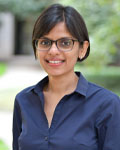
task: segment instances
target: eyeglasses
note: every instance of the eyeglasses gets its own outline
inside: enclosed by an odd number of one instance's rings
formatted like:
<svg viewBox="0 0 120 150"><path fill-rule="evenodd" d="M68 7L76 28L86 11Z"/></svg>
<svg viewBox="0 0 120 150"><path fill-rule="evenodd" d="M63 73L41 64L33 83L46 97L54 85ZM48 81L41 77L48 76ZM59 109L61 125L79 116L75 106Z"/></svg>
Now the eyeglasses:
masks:
<svg viewBox="0 0 120 150"><path fill-rule="evenodd" d="M36 49L38 49L40 51L49 51L52 46L53 43L55 43L57 48L58 48L58 50L66 52L67 51L71 51L73 47L75 41L79 41L77 40L76 40L69 38L63 38L53 41L55 40L51 40L47 38L41 38L35 41L35 45Z"/></svg>

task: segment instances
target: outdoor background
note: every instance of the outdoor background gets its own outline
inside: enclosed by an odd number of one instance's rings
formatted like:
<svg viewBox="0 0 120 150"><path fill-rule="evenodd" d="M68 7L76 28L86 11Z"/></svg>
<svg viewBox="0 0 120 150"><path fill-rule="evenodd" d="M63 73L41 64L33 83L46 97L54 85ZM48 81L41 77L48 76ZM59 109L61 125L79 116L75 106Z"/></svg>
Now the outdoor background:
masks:
<svg viewBox="0 0 120 150"><path fill-rule="evenodd" d="M79 11L83 17L86 23L88 30L90 38L91 46L91 51L90 55L88 59L81 63L77 63L75 69L82 72L88 80L100 85L112 91L120 96L120 1L118 0L60 0L9 0L0 0L0 150L11 150L12 138L12 117L14 101L16 95L19 91L28 86L35 84L41 80L46 74L40 66L38 61L34 58L32 46L31 41L32 36L32 32L35 21L40 14L42 10L51 4L56 3L60 3L66 5L71 5Z"/></svg>

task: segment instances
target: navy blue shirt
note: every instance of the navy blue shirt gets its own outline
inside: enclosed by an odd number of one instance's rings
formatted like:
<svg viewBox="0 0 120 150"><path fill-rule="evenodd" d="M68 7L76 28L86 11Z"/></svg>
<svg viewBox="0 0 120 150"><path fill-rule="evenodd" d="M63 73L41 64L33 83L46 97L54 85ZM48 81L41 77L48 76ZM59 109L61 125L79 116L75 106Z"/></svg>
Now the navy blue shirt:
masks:
<svg viewBox="0 0 120 150"><path fill-rule="evenodd" d="M43 88L48 81L48 77L46 77L37 84L35 86L29 87L18 93L16 97L14 106L13 125L13 150L120 150L120 100L118 96L111 92L105 89L87 81L81 73L77 73L79 80L75 91L70 94L66 95L60 100L55 109L52 120L50 128L49 128L47 119L44 110L44 101Z"/></svg>

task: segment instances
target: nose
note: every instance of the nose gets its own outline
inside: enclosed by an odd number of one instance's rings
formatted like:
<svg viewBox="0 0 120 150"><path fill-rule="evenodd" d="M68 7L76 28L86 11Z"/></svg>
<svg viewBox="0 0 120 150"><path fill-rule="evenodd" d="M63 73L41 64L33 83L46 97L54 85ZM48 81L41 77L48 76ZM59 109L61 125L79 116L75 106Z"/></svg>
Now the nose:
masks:
<svg viewBox="0 0 120 150"><path fill-rule="evenodd" d="M59 51L55 42L53 42L50 49L49 49L48 53L52 55L55 55L60 53L60 51Z"/></svg>

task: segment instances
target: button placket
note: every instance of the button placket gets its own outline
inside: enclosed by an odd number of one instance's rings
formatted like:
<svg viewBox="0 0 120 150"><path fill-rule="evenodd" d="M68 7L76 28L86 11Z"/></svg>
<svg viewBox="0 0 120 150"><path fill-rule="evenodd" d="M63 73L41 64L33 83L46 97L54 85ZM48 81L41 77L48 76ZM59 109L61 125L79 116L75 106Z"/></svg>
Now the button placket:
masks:
<svg viewBox="0 0 120 150"><path fill-rule="evenodd" d="M48 136L46 136L44 137L45 141L48 141Z"/></svg>

